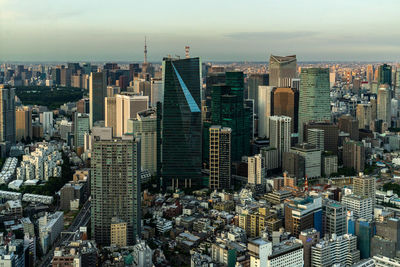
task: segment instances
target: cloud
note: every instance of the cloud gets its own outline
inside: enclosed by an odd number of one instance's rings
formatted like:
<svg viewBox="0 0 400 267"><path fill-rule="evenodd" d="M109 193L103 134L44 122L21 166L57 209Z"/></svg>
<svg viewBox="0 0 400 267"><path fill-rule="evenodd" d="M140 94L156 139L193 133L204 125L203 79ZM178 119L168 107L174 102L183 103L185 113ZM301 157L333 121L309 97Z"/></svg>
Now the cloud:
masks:
<svg viewBox="0 0 400 267"><path fill-rule="evenodd" d="M294 31L290 32L284 31L280 32L276 31L264 31L262 32L237 32L226 34L225 37L242 40L244 39L248 40L251 39L259 39L257 40L271 39L286 40L302 38L308 38L317 36L319 34L318 32L308 31Z"/></svg>

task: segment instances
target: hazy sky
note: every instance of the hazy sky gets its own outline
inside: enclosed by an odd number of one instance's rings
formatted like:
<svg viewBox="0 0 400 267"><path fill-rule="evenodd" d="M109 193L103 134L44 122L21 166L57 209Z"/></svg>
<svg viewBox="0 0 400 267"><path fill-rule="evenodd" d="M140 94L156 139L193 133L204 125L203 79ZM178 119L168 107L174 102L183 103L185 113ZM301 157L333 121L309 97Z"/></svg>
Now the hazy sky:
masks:
<svg viewBox="0 0 400 267"><path fill-rule="evenodd" d="M184 45L191 45L191 56L200 56L204 60L238 60L265 61L271 54L297 54L299 60L353 60L400 61L400 0L246 0L112 0L0 0L0 61L7 60L45 61L52 60L62 61L109 60L137 61L143 59L143 44L145 34L148 39L148 53L150 61L160 61L165 55L184 55Z"/></svg>

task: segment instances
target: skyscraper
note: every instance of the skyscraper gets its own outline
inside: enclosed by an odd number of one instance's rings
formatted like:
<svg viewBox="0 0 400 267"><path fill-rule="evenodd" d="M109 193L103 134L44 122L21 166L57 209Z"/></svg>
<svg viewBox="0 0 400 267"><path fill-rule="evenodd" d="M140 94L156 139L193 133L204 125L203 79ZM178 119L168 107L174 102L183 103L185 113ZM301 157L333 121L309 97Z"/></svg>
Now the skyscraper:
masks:
<svg viewBox="0 0 400 267"><path fill-rule="evenodd" d="M365 148L362 142L360 142L349 140L345 140L343 144L343 166L349 168L353 168L356 172L360 172L364 170L365 158Z"/></svg>
<svg viewBox="0 0 400 267"><path fill-rule="evenodd" d="M298 90L294 88L275 88L272 92L273 96L272 97L272 114L276 116L280 116L282 115L290 117L292 119L291 124L291 133L297 133L298 129L299 94Z"/></svg>
<svg viewBox="0 0 400 267"><path fill-rule="evenodd" d="M15 89L8 87L4 85L0 85L0 143L8 146L11 144L15 143L16 131L15 120ZM0 155L4 155L5 151L1 148L0 149ZM6 148L5 146L1 146L1 147Z"/></svg>
<svg viewBox="0 0 400 267"><path fill-rule="evenodd" d="M119 94L115 95L116 101L116 136L121 136L127 132L128 126L128 120L132 118L136 118L138 112L144 111L148 109L149 97L147 96L139 96L126 93L124 94Z"/></svg>
<svg viewBox="0 0 400 267"><path fill-rule="evenodd" d="M76 113L75 112L74 121L74 145L76 150L79 147L84 147L84 139L85 133L89 133L90 123L88 114Z"/></svg>
<svg viewBox="0 0 400 267"><path fill-rule="evenodd" d="M299 142L303 142L303 131L304 123L312 121L331 121L330 98L329 75L329 69L325 68L308 68L301 70L301 81L299 101Z"/></svg>
<svg viewBox="0 0 400 267"><path fill-rule="evenodd" d="M373 207L375 203L375 178L376 177L359 174L358 176L353 178L353 194L363 197L365 197L372 198L373 202Z"/></svg>
<svg viewBox="0 0 400 267"><path fill-rule="evenodd" d="M147 169L152 175L156 175L157 169L157 117L155 109L151 109L143 111L137 113L136 117L128 120L127 128L127 132L132 134L141 139L141 165L142 169Z"/></svg>
<svg viewBox="0 0 400 267"><path fill-rule="evenodd" d="M385 84L389 84L387 85L392 86L392 66L385 64L381 65L380 65L378 69L378 85Z"/></svg>
<svg viewBox="0 0 400 267"><path fill-rule="evenodd" d="M117 217L127 223L127 241L128 245L132 245L138 236L140 238L141 212L140 169L141 163L140 138L135 138L131 135L125 135L119 138L110 138L105 135L94 136L91 166L91 216L92 236L98 245L108 246L111 242L111 222L113 217ZM111 128L102 128L108 129L110 137L111 133Z"/></svg>
<svg viewBox="0 0 400 267"><path fill-rule="evenodd" d="M255 113L258 114L258 94L259 86L264 86L268 85L269 79L269 75L267 74L262 74L257 73L253 74L250 74L247 80L248 99L253 99L255 104L254 106L255 108Z"/></svg>
<svg viewBox="0 0 400 267"><path fill-rule="evenodd" d="M283 153L290 151L291 137L291 118L286 116L271 116L269 118L270 146L277 149L278 151L279 166L283 165L282 164Z"/></svg>
<svg viewBox="0 0 400 267"><path fill-rule="evenodd" d="M211 126L209 130L210 137L210 141L209 154L210 158L209 162L210 166L209 186L211 190L230 189L231 185L231 135L232 129L219 126Z"/></svg>
<svg viewBox="0 0 400 267"><path fill-rule="evenodd" d="M220 84L212 86L211 113L211 121L213 125L218 125L225 127L231 128L232 132L232 144L236 144L232 148L232 161L239 161L243 155L248 155L250 147L250 140L252 129L252 109L245 108L244 97L244 83L243 72L226 72L225 77L225 84Z"/></svg>
<svg viewBox="0 0 400 267"><path fill-rule="evenodd" d="M378 90L377 103L377 119L387 123L388 123L390 127L391 120L391 93L389 89L389 88L384 87L380 87Z"/></svg>
<svg viewBox="0 0 400 267"><path fill-rule="evenodd" d="M369 129L369 126L372 120L372 105L369 103L360 103L362 104L357 104L356 115L358 122L359 123L358 128L363 129Z"/></svg>
<svg viewBox="0 0 400 267"><path fill-rule="evenodd" d="M291 87L291 79L296 78L297 62L296 55L284 56L277 56L271 55L270 57L269 70L270 74L269 81L269 86L282 87ZM329 83L329 73L328 75L328 85Z"/></svg>
<svg viewBox="0 0 400 267"><path fill-rule="evenodd" d="M107 95L107 91L106 72L93 72L90 74L89 87L89 96L90 124L90 128L94 127L93 126L94 122L101 121L105 119L105 98Z"/></svg>
<svg viewBox="0 0 400 267"><path fill-rule="evenodd" d="M324 130L320 129L312 128L311 129L307 129L307 143L314 146L323 152L324 150Z"/></svg>
<svg viewBox="0 0 400 267"><path fill-rule="evenodd" d="M31 140L32 136L32 112L30 108L28 107L21 107L23 108L19 108L15 111L16 117L16 141L19 141L23 139L25 140L29 137Z"/></svg>
<svg viewBox="0 0 400 267"><path fill-rule="evenodd" d="M269 118L272 114L272 93L275 88L276 87L268 86L259 86L258 93L258 137L262 137L261 138L265 137L269 138Z"/></svg>
<svg viewBox="0 0 400 267"><path fill-rule="evenodd" d="M250 157L248 157L248 182L249 184L258 185L265 185L265 161L261 154L257 154L257 155Z"/></svg>
<svg viewBox="0 0 400 267"><path fill-rule="evenodd" d="M332 200L328 199L324 199L322 207L323 213L323 234L326 236L330 236L333 234L339 236L343 235L347 233L346 228L346 207L339 202Z"/></svg>
<svg viewBox="0 0 400 267"><path fill-rule="evenodd" d="M164 99L160 116L161 122L162 149L161 168L162 183L164 187L170 185L174 187L190 186L196 184L200 184L201 170L201 126L201 66L199 58L176 59L170 58L164 58L163 63Z"/></svg>
<svg viewBox="0 0 400 267"><path fill-rule="evenodd" d="M117 115L116 104L116 97L112 96L114 97L106 97L105 100L105 127L111 127L114 136L117 136L117 120L116 113Z"/></svg>
<svg viewBox="0 0 400 267"><path fill-rule="evenodd" d="M348 115L344 115L339 118L338 123L339 130L349 134L350 135L350 139L353 140L358 141L359 139L359 127L358 129L359 124L358 120L353 118L351 115L347 114Z"/></svg>

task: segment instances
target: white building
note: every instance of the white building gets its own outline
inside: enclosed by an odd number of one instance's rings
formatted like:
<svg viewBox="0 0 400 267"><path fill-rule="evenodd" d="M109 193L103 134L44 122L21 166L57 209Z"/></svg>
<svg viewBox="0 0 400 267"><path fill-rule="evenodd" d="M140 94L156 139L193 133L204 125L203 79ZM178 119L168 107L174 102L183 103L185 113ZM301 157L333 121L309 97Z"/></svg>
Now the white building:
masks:
<svg viewBox="0 0 400 267"><path fill-rule="evenodd" d="M142 240L135 245L134 245L132 254L133 256L134 262L134 266L147 267L151 267L153 266L152 259L153 253L149 246L145 243L146 242Z"/></svg>
<svg viewBox="0 0 400 267"><path fill-rule="evenodd" d="M292 119L287 116L269 116L269 131L270 143L270 147L277 149L278 153L279 166L281 166L283 153L289 151L291 146L291 123Z"/></svg>
<svg viewBox="0 0 400 267"><path fill-rule="evenodd" d="M248 245L248 249L250 256L250 267L301 267L304 265L303 252L303 246L300 240L296 239L290 239L273 246L271 242L258 238L249 241Z"/></svg>
<svg viewBox="0 0 400 267"><path fill-rule="evenodd" d="M42 123L43 127L43 133L44 135L49 134L47 135L52 135L53 131L53 112L44 112L40 114L40 122Z"/></svg>
<svg viewBox="0 0 400 267"><path fill-rule="evenodd" d="M340 266L350 266L360 260L360 252L357 248L357 237L355 236L346 234L341 236L337 236L334 233L329 240L322 240L311 248L311 266L320 267L326 266L330 266L334 264L340 264Z"/></svg>
<svg viewBox="0 0 400 267"><path fill-rule="evenodd" d="M343 196L342 201L342 202L346 207L348 211L352 211L355 220L362 218L366 220L371 220L373 217L373 202L372 198L357 196L359 195L350 194L352 195L347 195Z"/></svg>
<svg viewBox="0 0 400 267"><path fill-rule="evenodd" d="M262 138L265 137L269 138L269 118L271 115L271 96L272 90L276 87L270 86L259 86L258 91L258 136Z"/></svg>
<svg viewBox="0 0 400 267"><path fill-rule="evenodd" d="M54 243L56 239L64 228L64 218L63 220L64 213L59 211L56 212L50 215L46 213L43 217L38 218L39 232L40 244L41 244L43 252L47 252L48 248Z"/></svg>
<svg viewBox="0 0 400 267"><path fill-rule="evenodd" d="M377 256L373 256L373 260L375 265L373 266L378 267L400 267L400 261L395 259L393 259L386 257L378 255Z"/></svg>

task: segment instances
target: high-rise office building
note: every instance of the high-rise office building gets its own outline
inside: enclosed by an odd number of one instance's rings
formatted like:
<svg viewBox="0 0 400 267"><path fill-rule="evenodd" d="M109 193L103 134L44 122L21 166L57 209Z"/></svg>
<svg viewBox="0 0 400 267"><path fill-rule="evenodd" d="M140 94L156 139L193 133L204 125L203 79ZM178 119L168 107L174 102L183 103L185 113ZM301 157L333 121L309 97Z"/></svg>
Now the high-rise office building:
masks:
<svg viewBox="0 0 400 267"><path fill-rule="evenodd" d="M286 202L284 207L285 211L285 230L293 235L297 237L302 231L307 229L314 228L321 233L322 229L322 197L306 197L304 198L297 198L291 199Z"/></svg>
<svg viewBox="0 0 400 267"><path fill-rule="evenodd" d="M369 85L371 85L371 84L374 80L374 66L370 64L370 65L367 66L366 74L366 78L368 82Z"/></svg>
<svg viewBox="0 0 400 267"><path fill-rule="evenodd" d="M32 137L32 110L28 107L21 107L16 109L15 113L16 119L15 126L16 124L16 141L21 141L22 139L27 140L27 138L31 139Z"/></svg>
<svg viewBox="0 0 400 267"><path fill-rule="evenodd" d="M128 126L128 120L132 118L136 118L138 112L144 111L148 109L149 97L147 96L140 96L126 93L124 94L119 94L115 95L116 101L116 136L121 136L127 132Z"/></svg>
<svg viewBox="0 0 400 267"><path fill-rule="evenodd" d="M149 110L138 112L136 118L128 119L127 132L135 135L135 137L139 137L141 141L141 168L149 171L152 175L156 175L157 169L157 115L155 109L149 109Z"/></svg>
<svg viewBox="0 0 400 267"><path fill-rule="evenodd" d="M320 129L312 128L311 129L307 129L307 143L314 146L323 152L324 150L324 130Z"/></svg>
<svg viewBox="0 0 400 267"><path fill-rule="evenodd" d="M244 81L243 72L226 72L225 77L225 84L220 84L212 86L211 113L211 121L213 125L218 125L225 127L231 128L232 132L232 144L236 144L232 148L232 161L240 161L242 156L250 154L250 140L252 133L252 109L245 107L244 98Z"/></svg>
<svg viewBox="0 0 400 267"><path fill-rule="evenodd" d="M319 129L324 131L324 151L330 151L336 154L338 150L338 140L339 132L338 127L336 124L328 122L308 122L303 125L303 134L304 132L303 140L309 142L308 139L308 130L311 129Z"/></svg>
<svg viewBox="0 0 400 267"><path fill-rule="evenodd" d="M269 118L272 114L272 92L275 88L276 87L268 86L260 86L258 89L258 137L264 138L265 137L269 138Z"/></svg>
<svg viewBox="0 0 400 267"><path fill-rule="evenodd" d="M359 127L358 129L359 124L358 120L353 118L351 115L347 114L340 117L338 121L338 126L339 130L349 134L350 135L350 139L353 140L358 141L359 139Z"/></svg>
<svg viewBox="0 0 400 267"><path fill-rule="evenodd" d="M157 103L158 102L162 102L163 100L163 83L162 79L152 78L151 79L150 83L151 85L151 95L150 104L152 107L156 107Z"/></svg>
<svg viewBox="0 0 400 267"><path fill-rule="evenodd" d="M200 184L201 170L201 153L202 149L201 144L202 133L201 116L201 64L199 58L176 59L168 58L164 58L163 64L164 98L160 112L162 144L161 172L163 186L171 185L174 187L190 186L196 184Z"/></svg>
<svg viewBox="0 0 400 267"><path fill-rule="evenodd" d="M9 145L15 143L16 132L15 119L16 121L15 114L15 89L8 87L4 85L0 85L0 143L7 144ZM4 155L2 148L0 155ZM1 146L5 148L5 146Z"/></svg>
<svg viewBox="0 0 400 267"><path fill-rule="evenodd" d="M385 84L392 86L392 66L385 64L381 65L380 65L378 69L378 85Z"/></svg>
<svg viewBox="0 0 400 267"><path fill-rule="evenodd" d="M347 221L346 219L347 213L346 207L339 202L332 200L328 199L324 199L322 207L323 213L323 235L328 236L335 234L339 236L343 235L347 233L346 229L347 229L346 225Z"/></svg>
<svg viewBox="0 0 400 267"><path fill-rule="evenodd" d="M74 121L74 145L76 150L79 147L84 147L85 140L84 138L86 133L89 133L90 125L90 119L88 114L76 113L75 112Z"/></svg>
<svg viewBox="0 0 400 267"><path fill-rule="evenodd" d="M358 125L359 130L360 129L369 129L371 121L372 121L372 107L371 103L359 103L361 104L357 104L356 115L359 124Z"/></svg>
<svg viewBox="0 0 400 267"><path fill-rule="evenodd" d="M251 157L248 157L248 182L249 184L258 185L264 185L265 183L265 161L261 154L256 155Z"/></svg>
<svg viewBox="0 0 400 267"><path fill-rule="evenodd" d="M295 146L290 149L290 152L296 153L304 158L305 168L304 166L305 174L308 178L319 177L321 176L321 151L317 148L315 146L304 143Z"/></svg>
<svg viewBox="0 0 400 267"><path fill-rule="evenodd" d="M53 131L53 112L49 111L47 111L40 114L40 121L43 127L43 134L45 134L52 135Z"/></svg>
<svg viewBox="0 0 400 267"><path fill-rule="evenodd" d="M322 240L311 248L311 266L315 267L332 266L337 266L335 265L344 266L351 266L356 263L360 261L360 252L357 248L357 237L350 234L339 235L333 234L330 239L326 240Z"/></svg>
<svg viewBox="0 0 400 267"><path fill-rule="evenodd" d="M367 197L372 198L373 202L373 207L375 203L375 177L366 175L363 175L361 172L358 176L353 178L353 194L363 197Z"/></svg>
<svg viewBox="0 0 400 267"><path fill-rule="evenodd" d="M305 176L305 159L302 155L292 152L284 152L283 155L282 167L282 171L287 172L288 176L291 177L300 178L304 178Z"/></svg>
<svg viewBox="0 0 400 267"><path fill-rule="evenodd" d="M377 119L387 123L388 123L390 127L391 120L391 93L388 87L381 87L378 89L377 104Z"/></svg>
<svg viewBox="0 0 400 267"><path fill-rule="evenodd" d="M373 217L373 202L372 198L357 196L359 195L350 194L352 195L346 195L342 197L342 202L345 207L346 205L347 210L352 212L355 220L361 218L367 220L371 220Z"/></svg>
<svg viewBox="0 0 400 267"><path fill-rule="evenodd" d="M302 241L303 245L303 249L304 267L310 267L311 265L311 251L312 247L318 243L320 239L320 233L314 229L310 228L300 232L299 239Z"/></svg>
<svg viewBox="0 0 400 267"><path fill-rule="evenodd" d="M292 119L291 126L291 133L297 133L298 129L299 93L298 89L292 88L280 88L282 87L273 89L272 94L273 94L272 99L272 114L276 116L287 116Z"/></svg>
<svg viewBox="0 0 400 267"><path fill-rule="evenodd" d="M93 72L90 74L89 87L89 98L90 124L90 128L92 128L94 123L98 121L101 121L105 119L105 98L107 95L107 89L106 72Z"/></svg>
<svg viewBox="0 0 400 267"><path fill-rule="evenodd" d="M283 165L282 164L283 153L290 151L291 135L291 118L286 116L270 116L269 119L270 145L272 148L276 148L278 152L279 166Z"/></svg>
<svg viewBox="0 0 400 267"><path fill-rule="evenodd" d="M296 55L286 56L278 56L270 55L269 70L270 74L269 81L269 85L277 87L291 87L291 80L297 76L296 72L297 70L297 62Z"/></svg>
<svg viewBox="0 0 400 267"><path fill-rule="evenodd" d="M259 86L264 86L268 85L269 79L269 75L267 74L262 74L256 73L258 74L250 74L248 78L247 79L247 83L248 99L252 99L254 100L255 114L258 114L258 94Z"/></svg>
<svg viewBox="0 0 400 267"><path fill-rule="evenodd" d="M357 172L361 172L364 170L365 160L365 148L362 142L355 141L349 140L345 140L343 144L343 166L348 168L352 168Z"/></svg>
<svg viewBox="0 0 400 267"><path fill-rule="evenodd" d="M329 75L329 69L319 68L308 68L306 69L302 69L300 76L301 80L299 102L299 142L303 142L303 128L305 123L313 121L319 122L320 121L331 121L330 98Z"/></svg>
<svg viewBox="0 0 400 267"><path fill-rule="evenodd" d="M211 126L209 130L210 138L209 137L210 142L209 155L210 158L209 162L210 166L209 187L213 190L230 189L231 185L231 137L232 129L219 126Z"/></svg>
<svg viewBox="0 0 400 267"><path fill-rule="evenodd" d="M80 100L79 100L76 105L77 107L77 112L80 113L85 113L89 114L90 110L90 106L89 102L90 104L89 98L84 98Z"/></svg>
<svg viewBox="0 0 400 267"><path fill-rule="evenodd" d="M128 245L132 245L141 233L141 209L140 170L141 162L140 139L132 137L134 135L125 135L119 138L109 138L111 134L111 128L103 128L110 133L98 136L94 134L94 138L91 164L91 222L92 236L98 245L108 246L111 242L111 223L113 217L117 217L127 223L127 241Z"/></svg>
<svg viewBox="0 0 400 267"><path fill-rule="evenodd" d="M117 116L116 101L116 97L106 97L105 100L105 127L111 127L113 132L113 136L117 136Z"/></svg>

